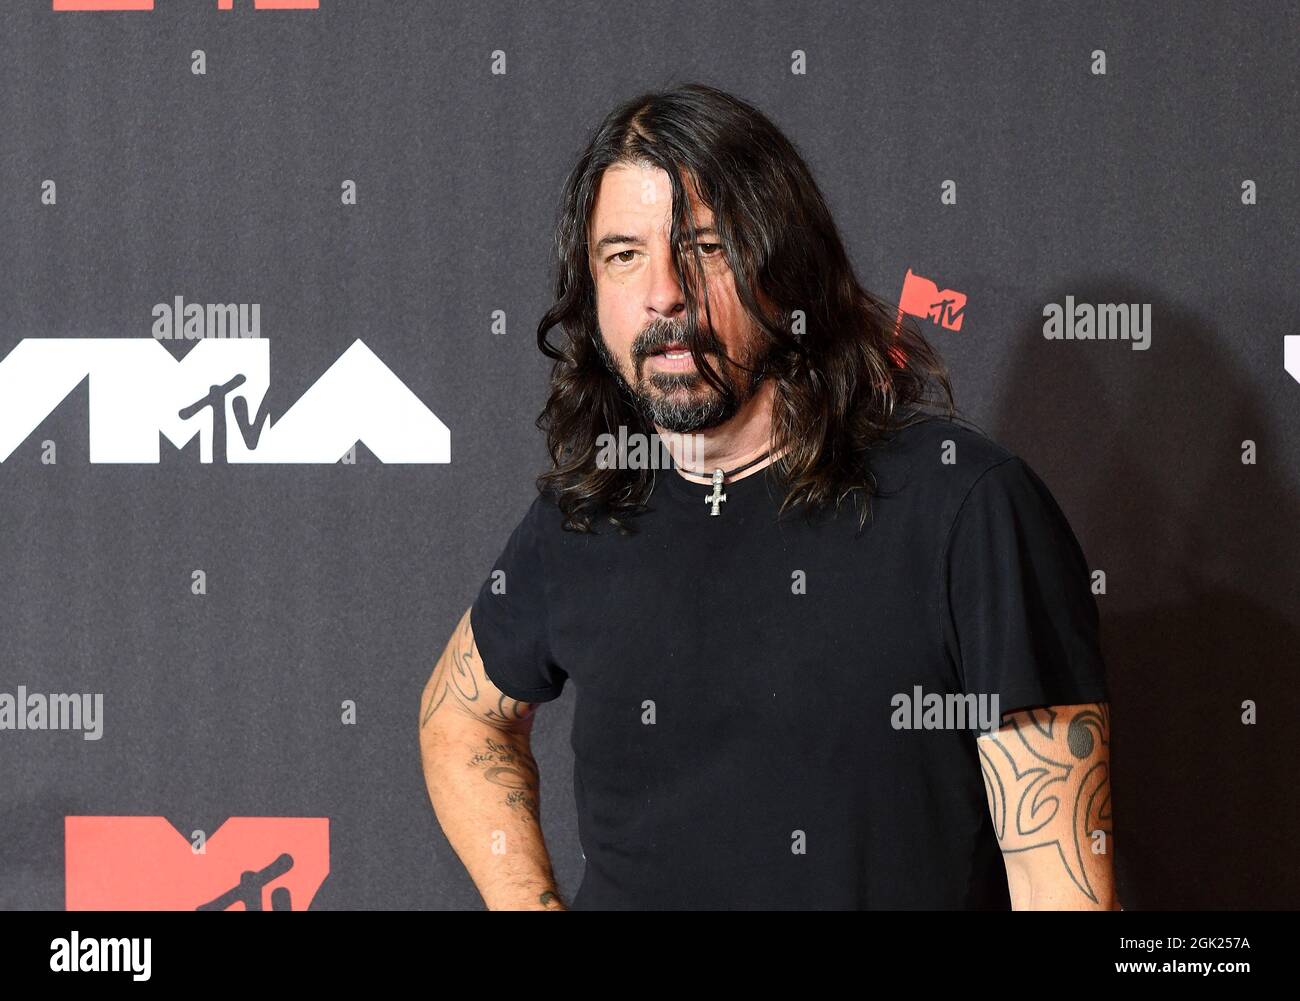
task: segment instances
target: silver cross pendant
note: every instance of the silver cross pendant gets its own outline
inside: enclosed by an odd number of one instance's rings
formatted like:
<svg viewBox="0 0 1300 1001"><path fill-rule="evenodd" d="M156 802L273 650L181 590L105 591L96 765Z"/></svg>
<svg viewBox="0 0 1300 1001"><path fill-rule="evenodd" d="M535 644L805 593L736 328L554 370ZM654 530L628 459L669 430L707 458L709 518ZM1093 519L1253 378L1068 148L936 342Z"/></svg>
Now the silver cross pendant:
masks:
<svg viewBox="0 0 1300 1001"><path fill-rule="evenodd" d="M710 516L715 516L719 515L719 504L726 501L726 494L722 492L723 470L717 468L712 475L712 493L704 498L706 504L711 506Z"/></svg>

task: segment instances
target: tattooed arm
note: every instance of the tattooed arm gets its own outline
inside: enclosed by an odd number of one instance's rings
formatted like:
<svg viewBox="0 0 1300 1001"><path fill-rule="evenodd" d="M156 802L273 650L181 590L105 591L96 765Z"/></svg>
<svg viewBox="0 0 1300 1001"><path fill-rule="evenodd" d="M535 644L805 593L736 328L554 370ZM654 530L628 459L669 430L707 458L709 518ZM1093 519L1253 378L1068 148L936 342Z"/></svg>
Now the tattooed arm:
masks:
<svg viewBox="0 0 1300 1001"><path fill-rule="evenodd" d="M1118 910L1114 884L1109 772L1109 708L1107 703L1029 709L1005 715L999 730L977 739L989 807L1003 854L1013 910Z"/></svg>
<svg viewBox="0 0 1300 1001"><path fill-rule="evenodd" d="M448 840L472 878L489 910L567 910L558 894L540 826L540 787L538 770L529 746L535 706L504 695L487 677L473 638L469 610L465 611L423 691L420 710L420 746L426 784L434 810Z"/></svg>

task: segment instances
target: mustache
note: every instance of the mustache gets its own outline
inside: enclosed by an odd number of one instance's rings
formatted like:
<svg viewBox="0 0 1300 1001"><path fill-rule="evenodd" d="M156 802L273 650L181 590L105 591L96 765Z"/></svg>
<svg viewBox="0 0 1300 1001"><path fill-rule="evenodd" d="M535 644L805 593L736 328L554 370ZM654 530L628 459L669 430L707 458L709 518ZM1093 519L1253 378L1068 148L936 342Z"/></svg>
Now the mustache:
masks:
<svg viewBox="0 0 1300 1001"><path fill-rule="evenodd" d="M676 343L691 347L692 339L686 326L680 323L662 322L656 321L645 328L635 339L631 347L631 353L634 358L645 358L661 350L670 344ZM698 343L702 352L709 351L720 354L723 348L712 331L698 330L694 342Z"/></svg>

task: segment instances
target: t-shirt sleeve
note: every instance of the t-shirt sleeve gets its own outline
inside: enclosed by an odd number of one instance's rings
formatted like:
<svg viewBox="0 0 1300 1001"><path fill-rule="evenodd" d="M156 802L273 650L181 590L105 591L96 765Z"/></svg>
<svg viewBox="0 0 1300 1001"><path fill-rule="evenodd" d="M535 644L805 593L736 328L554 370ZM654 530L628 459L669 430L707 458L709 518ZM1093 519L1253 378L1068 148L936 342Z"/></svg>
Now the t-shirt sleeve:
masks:
<svg viewBox="0 0 1300 1001"><path fill-rule="evenodd" d="M543 502L540 495L514 530L471 606L471 630L488 679L508 696L525 702L542 703L560 696L567 676L554 659L549 642L546 591L546 576L539 533Z"/></svg>
<svg viewBox="0 0 1300 1001"><path fill-rule="evenodd" d="M998 695L998 711L1003 714L1035 706L1069 705L1108 701L1108 689L1099 640L1099 617L1085 556L1066 518L1046 486L1024 461L1014 455L985 470L968 491L953 522L945 554L945 641L962 674L966 694Z"/></svg>

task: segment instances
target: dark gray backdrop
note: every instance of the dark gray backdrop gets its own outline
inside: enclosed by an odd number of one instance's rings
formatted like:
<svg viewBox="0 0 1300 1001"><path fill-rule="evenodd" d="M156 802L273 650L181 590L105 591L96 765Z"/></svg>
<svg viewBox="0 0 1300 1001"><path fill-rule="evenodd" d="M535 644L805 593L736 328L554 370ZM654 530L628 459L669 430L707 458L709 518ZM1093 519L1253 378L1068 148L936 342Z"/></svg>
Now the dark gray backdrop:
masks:
<svg viewBox="0 0 1300 1001"><path fill-rule="evenodd" d="M213 830L228 816L330 818L330 871L314 908L474 908L482 904L439 829L423 788L417 741L418 697L435 657L530 500L544 452L534 425L548 370L533 341L550 290L549 255L558 188L587 132L614 103L645 89L695 79L721 86L764 108L804 151L834 210L865 285L896 302L906 267L970 295L960 332L921 322L951 366L962 410L1027 460L1052 488L1109 591L1099 599L1113 691L1115 853L1126 908L1297 906L1296 832L1300 384L1283 370L1283 336L1297 334L1297 114L1297 4L551 3L324 0L318 12L217 11L215 0L160 0L154 13L54 13L49 0L11 0L0 8L0 359L26 337L149 337L154 302L257 302L271 350L271 413L281 414L360 336L451 430L450 464L382 465L362 448L356 465L201 465L195 444L152 465L89 464L84 383L0 467L0 691L103 692L104 738L61 732L0 732L0 907L64 907L64 817L161 814L183 831ZM575 892L582 866L572 813L569 693L541 711L535 734L548 841L565 896ZM1045 341L1040 310L1069 294L1077 301L1152 304L1153 344ZM340 205L340 182L357 180L358 205ZM208 594L190 594L192 569L207 570ZM357 700L358 725L340 724L342 700ZM1240 723L1242 700L1258 703L1258 725ZM40 204L45 178L58 182L57 206ZM57 465L39 462L44 439L58 442ZM1258 464L1241 464L1244 439L1258 442ZM940 204L945 179L957 181L958 204ZM1258 205L1240 203L1244 179L1258 185ZM191 74L192 50L205 50L207 75ZM790 73L792 51L806 52L807 75ZM491 74L492 51L506 52L507 74ZM1106 51L1106 75L1089 72L1096 49ZM491 333L493 311L506 312L507 334Z"/></svg>

